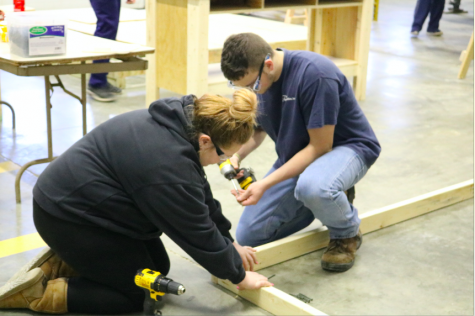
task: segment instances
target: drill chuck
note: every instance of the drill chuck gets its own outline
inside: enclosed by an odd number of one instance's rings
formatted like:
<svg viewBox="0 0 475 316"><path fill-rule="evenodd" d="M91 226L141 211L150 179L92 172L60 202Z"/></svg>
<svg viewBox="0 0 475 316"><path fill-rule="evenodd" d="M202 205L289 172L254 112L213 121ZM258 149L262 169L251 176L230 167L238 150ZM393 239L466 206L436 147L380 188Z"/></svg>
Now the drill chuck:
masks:
<svg viewBox="0 0 475 316"><path fill-rule="evenodd" d="M161 275L155 280L152 285L152 289L158 292L168 293L177 295L181 295L185 293L186 289L183 285Z"/></svg>
<svg viewBox="0 0 475 316"><path fill-rule="evenodd" d="M221 174L228 180L233 180L239 172L243 171L243 176L237 180L241 189L246 190L250 184L256 182L256 177L255 179L253 168L248 168L234 169L234 167L229 159L219 164ZM237 192L237 187L236 190Z"/></svg>
<svg viewBox="0 0 475 316"><path fill-rule="evenodd" d="M229 159L219 164L221 174L227 179L230 180L234 179L234 178L237 174L237 173Z"/></svg>

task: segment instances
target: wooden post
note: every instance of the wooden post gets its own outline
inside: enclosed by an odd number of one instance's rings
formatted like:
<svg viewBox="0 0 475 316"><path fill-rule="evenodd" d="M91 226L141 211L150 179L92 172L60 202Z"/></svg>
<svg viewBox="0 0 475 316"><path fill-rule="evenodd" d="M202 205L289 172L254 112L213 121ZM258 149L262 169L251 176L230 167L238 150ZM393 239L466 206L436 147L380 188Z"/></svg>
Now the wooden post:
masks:
<svg viewBox="0 0 475 316"><path fill-rule="evenodd" d="M307 50L315 52L321 54L322 29L322 17L323 9L309 9L308 18L308 27L307 46Z"/></svg>
<svg viewBox="0 0 475 316"><path fill-rule="evenodd" d="M156 4L154 22L156 26L155 40L156 56L156 86L167 89L180 94L188 94L192 93L200 96L207 91L208 63L208 21L210 6L210 0L155 0Z"/></svg>
<svg viewBox="0 0 475 316"><path fill-rule="evenodd" d="M367 72L369 52L370 38L371 28L374 0L363 0L363 5L358 10L358 17L356 41L355 54L355 59L358 63L358 71L353 87L355 94L356 100L364 100L366 96L366 88Z"/></svg>
<svg viewBox="0 0 475 316"><path fill-rule="evenodd" d="M148 61L148 68L146 72L146 108L154 101L160 98L159 89L157 85L157 75L156 60L157 56L156 35L156 19L158 16L156 9L156 0L146 0L146 45L155 48L155 53L147 55L146 57Z"/></svg>

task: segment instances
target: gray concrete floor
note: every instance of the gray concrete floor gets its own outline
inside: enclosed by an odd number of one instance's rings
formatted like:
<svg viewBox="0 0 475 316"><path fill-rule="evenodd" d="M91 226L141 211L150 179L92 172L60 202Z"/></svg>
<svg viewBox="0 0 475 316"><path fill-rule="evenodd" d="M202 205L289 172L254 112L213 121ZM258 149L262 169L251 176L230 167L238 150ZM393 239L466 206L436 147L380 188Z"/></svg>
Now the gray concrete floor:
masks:
<svg viewBox="0 0 475 316"><path fill-rule="evenodd" d="M445 33L441 38L428 37L423 30L418 38L411 38L409 34L415 0L389 0L380 2L379 19L372 27L366 100L360 102L380 141L383 149L380 158L357 187L355 204L362 213L458 183L473 178L473 62L465 80L457 80L460 52L465 49L473 29L473 1L463 1L462 7L470 13L459 15L444 14L440 27ZM264 275L277 274L273 280L277 288L292 294L302 293L314 299L311 305L329 314L366 315L384 315L473 314L473 199L366 236L354 268L344 274L328 274L320 269L321 251L263 270ZM3 120L0 127L0 163L8 160L20 166L30 160L46 157L46 133L43 78L24 78L1 72L2 99L11 103L17 111L17 129L14 135L11 130L11 117L8 109L3 106ZM178 280L184 276L190 291L184 297L170 297L162 310L167 314L263 314L267 313L212 285L208 273L197 267L181 249L165 238L173 263L170 276ZM31 216L31 189L45 165L31 167L22 179L22 205L15 205L13 185L16 171L0 172L0 241L35 232ZM59 155L81 137L80 104L58 89L53 97L54 154ZM145 107L144 77L130 77L123 96L117 102L106 104L88 100L88 130L116 115ZM222 177L215 166L205 168L215 196L221 201L225 213L235 228L242 210L230 195L231 184ZM263 145L243 162L243 166L252 166L260 179L276 159L272 142L267 138ZM39 251L32 250L0 259L0 284L4 283L15 270ZM63 81L69 89L79 94L79 78L64 76ZM174 95L162 90L162 97ZM316 221L310 227L318 227L320 222ZM30 314L22 311L15 315Z"/></svg>

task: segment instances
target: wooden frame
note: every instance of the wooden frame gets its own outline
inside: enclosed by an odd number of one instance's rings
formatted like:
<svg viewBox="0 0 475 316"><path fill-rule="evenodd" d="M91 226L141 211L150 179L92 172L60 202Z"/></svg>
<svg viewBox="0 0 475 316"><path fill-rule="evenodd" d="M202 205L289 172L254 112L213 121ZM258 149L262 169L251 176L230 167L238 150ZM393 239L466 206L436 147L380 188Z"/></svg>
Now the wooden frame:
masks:
<svg viewBox="0 0 475 316"><path fill-rule="evenodd" d="M364 213L360 216L361 220L360 228L363 234L369 233L401 222L442 208L465 200L473 197L473 179L468 181L445 188L379 209ZM327 246L329 241L327 228L323 227L316 230L301 234L292 236L261 246L255 248L257 257L259 264L255 268L256 271L297 257L323 248Z"/></svg>
<svg viewBox="0 0 475 316"><path fill-rule="evenodd" d="M227 280L223 280L212 276L212 282L219 285L251 302L274 315L328 315L320 311L294 297L274 287L266 287L256 291L252 290L237 290L236 285Z"/></svg>
<svg viewBox="0 0 475 316"><path fill-rule="evenodd" d="M462 61L458 76L458 79L464 79L465 77L471 62L474 58L474 34L473 31L466 50L462 51L460 58L460 61Z"/></svg>
<svg viewBox="0 0 475 316"><path fill-rule="evenodd" d="M362 214L360 228L363 234L369 233L442 208L473 198L474 194L473 179L461 183L379 209ZM329 241L328 232L326 226L316 230L292 236L255 248L259 265L255 266L255 271L271 266L326 247ZM275 288L264 288L254 291L239 291L234 284L226 280L222 280L212 277L213 282L220 285L238 295L264 309L276 315L325 315L324 313Z"/></svg>

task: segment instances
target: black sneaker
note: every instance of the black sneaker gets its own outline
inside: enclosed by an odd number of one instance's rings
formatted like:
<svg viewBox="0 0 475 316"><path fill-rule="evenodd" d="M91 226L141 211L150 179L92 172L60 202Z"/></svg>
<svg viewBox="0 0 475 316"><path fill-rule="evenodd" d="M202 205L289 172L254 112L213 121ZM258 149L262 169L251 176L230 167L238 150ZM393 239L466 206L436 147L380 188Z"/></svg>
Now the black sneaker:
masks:
<svg viewBox="0 0 475 316"><path fill-rule="evenodd" d="M90 94L93 99L102 102L108 102L115 101L117 98L117 94L111 92L109 88L107 86L96 88L89 85L87 90L88 94Z"/></svg>
<svg viewBox="0 0 475 316"><path fill-rule="evenodd" d="M106 86L103 88L108 89L108 91L112 93L117 95L122 94L122 89L113 85L108 82Z"/></svg>

